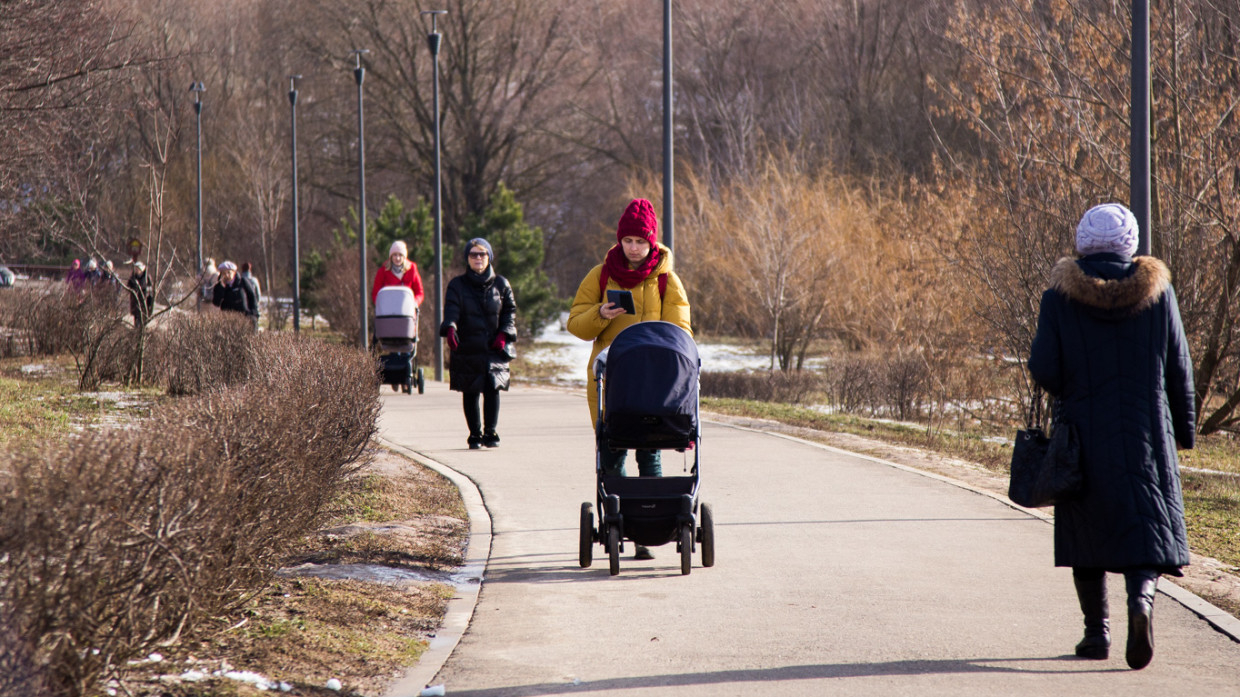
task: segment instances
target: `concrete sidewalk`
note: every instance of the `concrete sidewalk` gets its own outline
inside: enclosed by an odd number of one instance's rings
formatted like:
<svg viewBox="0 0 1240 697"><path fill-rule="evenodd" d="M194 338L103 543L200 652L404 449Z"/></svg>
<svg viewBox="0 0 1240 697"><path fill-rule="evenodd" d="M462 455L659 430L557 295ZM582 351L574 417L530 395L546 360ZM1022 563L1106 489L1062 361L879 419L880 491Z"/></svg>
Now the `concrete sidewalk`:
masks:
<svg viewBox="0 0 1240 697"><path fill-rule="evenodd" d="M610 577L602 547L595 545L595 565L583 570L576 562L580 503L593 500L593 449L584 395L521 386L503 395L499 449L468 451L459 395L434 382L422 396L385 393L380 435L387 443L454 476L476 500L470 572L484 581L463 591L431 651L390 694L415 696L424 684L445 684L447 694L491 697L529 695L1085 695L1089 694L1240 695L1240 644L1162 592L1155 607L1155 661L1143 671L1128 671L1122 655L1127 619L1121 578L1110 577L1114 645L1110 661L1084 661L1070 655L1083 630L1069 570L1052 568L1051 525L992 497L890 464L787 437L707 422L703 434L702 499L715 509L717 565L682 576L674 545L655 548L654 561L622 560L620 576ZM665 475L682 469L680 454L664 453Z"/></svg>

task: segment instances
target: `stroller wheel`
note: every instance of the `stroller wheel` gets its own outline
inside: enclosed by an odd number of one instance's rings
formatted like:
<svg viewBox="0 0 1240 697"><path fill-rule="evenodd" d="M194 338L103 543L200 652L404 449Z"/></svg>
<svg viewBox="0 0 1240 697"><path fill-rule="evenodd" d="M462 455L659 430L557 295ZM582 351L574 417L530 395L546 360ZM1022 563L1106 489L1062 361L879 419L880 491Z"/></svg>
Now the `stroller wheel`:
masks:
<svg viewBox="0 0 1240 697"><path fill-rule="evenodd" d="M425 385L424 374L423 369L419 368L417 370L417 388L418 394L423 394Z"/></svg>
<svg viewBox="0 0 1240 697"><path fill-rule="evenodd" d="M712 510L709 504L703 503L700 506L700 534L699 541L701 545L702 567L712 567L715 562L715 545Z"/></svg>
<svg viewBox="0 0 1240 697"><path fill-rule="evenodd" d="M580 523L579 563L583 569L592 565L592 549L594 541L594 532L593 523L594 517L593 504L586 502L581 505Z"/></svg>
<svg viewBox="0 0 1240 697"><path fill-rule="evenodd" d="M686 524L681 527L679 544L681 559L681 571L682 575L686 575L690 574L692 567L693 535L693 529L691 525Z"/></svg>
<svg viewBox="0 0 1240 697"><path fill-rule="evenodd" d="M612 524L608 529L607 549L609 556L609 571L612 576L619 574L620 542L620 537L619 528Z"/></svg>

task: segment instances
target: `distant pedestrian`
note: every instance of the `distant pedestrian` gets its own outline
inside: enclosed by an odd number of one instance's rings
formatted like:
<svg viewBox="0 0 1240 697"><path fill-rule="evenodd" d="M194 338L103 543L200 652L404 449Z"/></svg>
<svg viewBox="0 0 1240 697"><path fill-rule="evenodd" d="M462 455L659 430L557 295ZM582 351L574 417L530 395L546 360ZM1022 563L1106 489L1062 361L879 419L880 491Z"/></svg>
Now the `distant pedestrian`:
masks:
<svg viewBox="0 0 1240 697"><path fill-rule="evenodd" d="M377 297L378 291L384 287L396 285L404 285L413 291L415 303L420 306L423 301L424 293L422 281L415 262L408 257L408 251L406 243L402 241L396 241L389 247L389 257L377 270L372 285L372 306Z"/></svg>
<svg viewBox="0 0 1240 697"><path fill-rule="evenodd" d="M446 289L440 335L446 337L450 351L450 389L463 393L463 409L469 432L467 444L470 449L498 446L500 441L497 431L500 404L499 391L509 389L509 363L514 356L513 345L517 338L515 320L517 308L513 291L507 279L497 274L494 268L494 253L489 243L483 238L473 238L465 246L466 271L451 280ZM479 413L479 398L484 402L483 411Z"/></svg>
<svg viewBox="0 0 1240 697"><path fill-rule="evenodd" d="M1109 656L1110 638L1105 572L1124 574L1128 609L1127 664L1136 670L1147 666L1153 655L1152 609L1159 575L1182 576L1181 567L1190 563L1176 448L1191 449L1195 441L1195 392L1191 358L1168 268L1153 256L1134 257L1138 244L1138 226L1132 212L1114 203L1092 207L1078 224L1075 241L1079 259L1062 258L1051 271L1051 287L1042 294L1037 330L1028 364L1033 379L1058 401L1062 419L1078 430L1085 487L1082 497L1055 505L1054 565L1071 568L1085 627L1084 637L1074 650L1077 656L1101 660Z"/></svg>
<svg viewBox="0 0 1240 697"><path fill-rule="evenodd" d="M252 285L238 274L237 266L232 261L225 261L219 265L219 278L212 290L212 302L223 311L241 313L251 320L252 325L256 328L259 317L256 291Z"/></svg>
<svg viewBox="0 0 1240 697"><path fill-rule="evenodd" d="M142 327L149 321L154 305L154 299L153 286L148 276L145 264L141 262L134 262L130 278L126 284L130 295L130 309L135 327Z"/></svg>
<svg viewBox="0 0 1240 697"><path fill-rule="evenodd" d="M249 282L254 289L256 301L256 307L261 308L262 297L261 286L257 278L252 272L252 266L250 262L243 262L240 266L240 276Z"/></svg>
<svg viewBox="0 0 1240 697"><path fill-rule="evenodd" d="M85 275L85 271L82 267L80 259L74 259L66 276L66 281L69 287L75 290L79 290L83 288L86 279Z"/></svg>
<svg viewBox="0 0 1240 697"><path fill-rule="evenodd" d="M121 284L117 276L113 262L107 259L100 268L100 285L114 291Z"/></svg>
<svg viewBox="0 0 1240 697"><path fill-rule="evenodd" d="M85 287L93 289L98 284L102 277L98 262L92 257L90 257L85 268L84 279L84 283Z"/></svg>
<svg viewBox="0 0 1240 697"><path fill-rule="evenodd" d="M201 285L202 301L205 303L213 303L213 290L215 285L219 279L219 271L213 258L209 257L204 259L204 265L201 274Z"/></svg>

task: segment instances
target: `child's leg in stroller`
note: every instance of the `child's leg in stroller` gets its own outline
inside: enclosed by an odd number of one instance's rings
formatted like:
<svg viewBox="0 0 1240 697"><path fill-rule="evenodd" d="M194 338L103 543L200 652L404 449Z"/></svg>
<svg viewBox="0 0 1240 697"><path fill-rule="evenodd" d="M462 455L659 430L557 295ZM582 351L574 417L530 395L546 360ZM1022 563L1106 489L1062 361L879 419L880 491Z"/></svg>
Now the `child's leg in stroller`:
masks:
<svg viewBox="0 0 1240 697"><path fill-rule="evenodd" d="M627 451L623 449L617 450L612 450L600 444L599 453L601 464L604 474L615 476L626 476L625 469L625 463Z"/></svg>
<svg viewBox="0 0 1240 697"><path fill-rule="evenodd" d="M500 395L498 390L483 391L483 421L484 425L483 436L483 444L487 447L498 447L500 440L496 429L498 420L500 404Z"/></svg>
<svg viewBox="0 0 1240 697"><path fill-rule="evenodd" d="M638 464L640 476L644 476L657 477L661 476L661 454L659 450L637 450L635 456Z"/></svg>
<svg viewBox="0 0 1240 697"><path fill-rule="evenodd" d="M482 439L482 425L479 404L480 392L462 392L464 414L469 430L468 445L472 450L481 447Z"/></svg>

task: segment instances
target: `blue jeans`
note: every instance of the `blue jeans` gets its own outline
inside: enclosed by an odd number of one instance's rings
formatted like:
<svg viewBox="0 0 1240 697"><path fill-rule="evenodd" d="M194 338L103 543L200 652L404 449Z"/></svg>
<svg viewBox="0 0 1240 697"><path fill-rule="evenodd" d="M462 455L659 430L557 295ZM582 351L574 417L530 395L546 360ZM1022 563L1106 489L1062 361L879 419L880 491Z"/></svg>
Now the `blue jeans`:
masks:
<svg viewBox="0 0 1240 697"><path fill-rule="evenodd" d="M625 465L627 450L612 450L604 446L600 449L599 454L603 471L606 474L616 476L626 476ZM646 476L657 477L661 476L661 455L659 450L636 450L635 458L638 462L639 476Z"/></svg>

